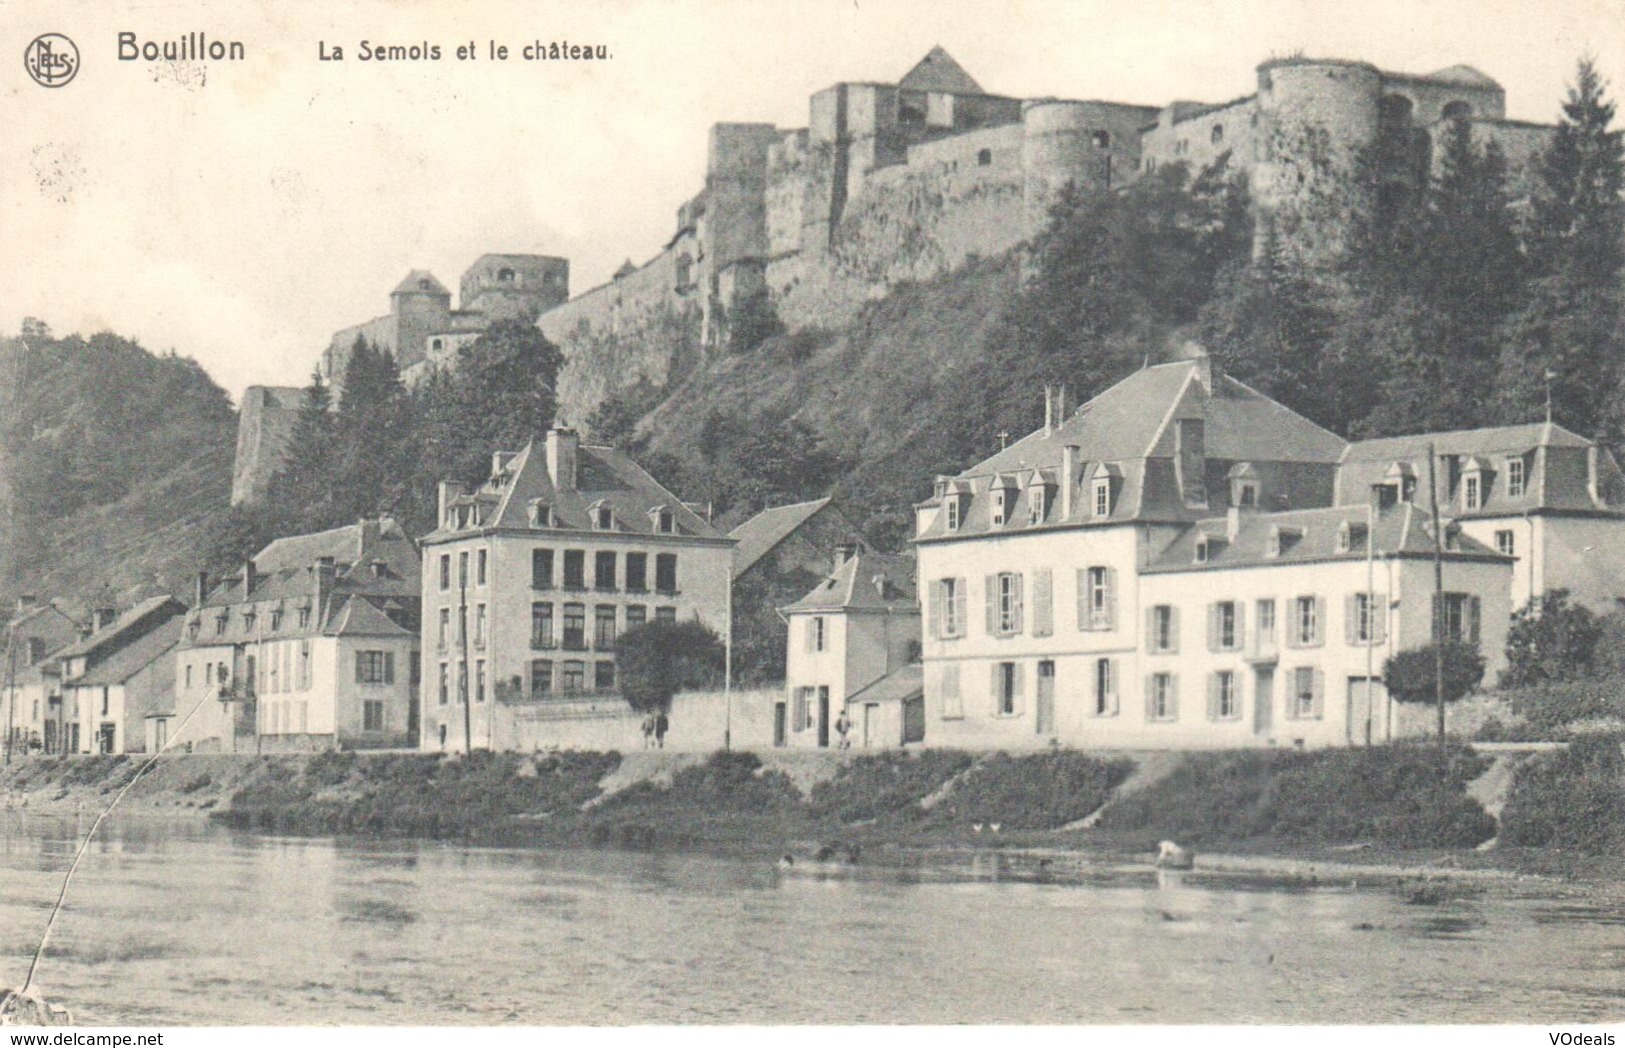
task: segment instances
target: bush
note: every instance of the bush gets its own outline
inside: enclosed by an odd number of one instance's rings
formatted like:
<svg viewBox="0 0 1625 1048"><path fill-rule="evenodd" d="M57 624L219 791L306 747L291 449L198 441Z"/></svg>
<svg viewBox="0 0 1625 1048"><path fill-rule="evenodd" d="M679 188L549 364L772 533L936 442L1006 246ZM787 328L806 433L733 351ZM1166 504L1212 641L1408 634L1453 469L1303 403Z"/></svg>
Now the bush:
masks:
<svg viewBox="0 0 1625 1048"><path fill-rule="evenodd" d="M1617 854L1625 847L1625 756L1621 749L1625 736L1611 734L1576 737L1564 751L1535 756L1520 768L1501 816L1501 839L1504 843L1523 846L1572 848L1592 853Z"/></svg>
<svg viewBox="0 0 1625 1048"><path fill-rule="evenodd" d="M1273 834L1292 840L1317 843L1372 841L1404 847L1475 845L1495 834L1495 821L1464 792L1465 784L1482 772L1488 763L1463 745L1443 748L1430 744L1305 752L1262 751L1189 755L1171 775L1110 807L1101 820L1105 828L1147 831L1148 836L1193 841L1234 840Z"/></svg>
<svg viewBox="0 0 1625 1048"><path fill-rule="evenodd" d="M926 750L915 753L893 752L862 756L842 767L832 779L817 784L812 790L808 804L811 813L820 818L832 818L845 822L887 819L915 819L925 815L919 802L971 765L972 757L961 751Z"/></svg>
<svg viewBox="0 0 1625 1048"><path fill-rule="evenodd" d="M1586 607L1569 603L1569 590L1554 588L1517 611L1510 625L1506 649L1508 667L1501 675L1500 683L1503 688L1524 686L1575 679L1588 673L1602 629L1599 618Z"/></svg>
<svg viewBox="0 0 1625 1048"><path fill-rule="evenodd" d="M669 786L664 787L645 781L619 793L602 807L606 810L634 807L650 807L658 809L708 812L765 813L795 809L801 801L801 795L787 775L781 772L762 772L760 758L750 752L718 751L701 764L684 768L675 773Z"/></svg>
<svg viewBox="0 0 1625 1048"><path fill-rule="evenodd" d="M1385 661L1383 676L1389 691L1398 702L1421 704L1436 702L1438 677L1435 645L1430 644L1400 652ZM1485 672L1485 659L1474 646L1447 641L1443 646L1443 699L1447 704L1459 701L1479 685Z"/></svg>
<svg viewBox="0 0 1625 1048"><path fill-rule="evenodd" d="M1546 738L1560 738L1566 736L1568 727L1578 721L1604 719L1625 719L1625 678L1604 678L1600 679L1547 683L1510 692L1507 697L1512 710Z"/></svg>
<svg viewBox="0 0 1625 1048"><path fill-rule="evenodd" d="M1122 759L1107 761L1079 753L1064 751L1015 757L996 753L970 771L930 813L930 823L998 822L1007 829L1052 829L1080 819L1097 810L1134 769L1133 761Z"/></svg>

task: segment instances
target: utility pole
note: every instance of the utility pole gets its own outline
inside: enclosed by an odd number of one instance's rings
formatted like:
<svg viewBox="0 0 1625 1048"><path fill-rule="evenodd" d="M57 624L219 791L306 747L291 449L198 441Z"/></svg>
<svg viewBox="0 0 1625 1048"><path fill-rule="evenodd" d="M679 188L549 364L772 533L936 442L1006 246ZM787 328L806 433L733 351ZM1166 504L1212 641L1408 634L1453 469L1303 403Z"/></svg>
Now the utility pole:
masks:
<svg viewBox="0 0 1625 1048"><path fill-rule="evenodd" d="M10 765L14 744L14 727L16 696L16 685L15 680L17 655L16 650L20 621L13 621L8 632L7 645L7 711L6 734L4 742L4 764Z"/></svg>
<svg viewBox="0 0 1625 1048"><path fill-rule="evenodd" d="M733 623L733 608L732 587L734 579L731 559L733 554L733 550L729 550L730 559L727 580L724 642L725 654L724 677L725 711L724 750L731 751L731 717L732 703L731 686Z"/></svg>
<svg viewBox="0 0 1625 1048"><path fill-rule="evenodd" d="M1365 689L1366 694L1365 742L1368 747L1372 744L1374 708L1374 654L1375 636L1378 622L1382 621L1386 637L1387 601L1386 597L1380 609L1377 604L1374 580L1375 541L1376 512L1375 499L1370 499L1367 506L1366 544L1367 548L1367 600Z"/></svg>
<svg viewBox="0 0 1625 1048"><path fill-rule="evenodd" d="M1441 745L1445 742L1446 725L1444 670L1443 536L1439 508L1434 445L1430 442L1428 448L1430 495L1434 545L1434 585L1432 631L1435 660L1435 694L1439 740Z"/></svg>

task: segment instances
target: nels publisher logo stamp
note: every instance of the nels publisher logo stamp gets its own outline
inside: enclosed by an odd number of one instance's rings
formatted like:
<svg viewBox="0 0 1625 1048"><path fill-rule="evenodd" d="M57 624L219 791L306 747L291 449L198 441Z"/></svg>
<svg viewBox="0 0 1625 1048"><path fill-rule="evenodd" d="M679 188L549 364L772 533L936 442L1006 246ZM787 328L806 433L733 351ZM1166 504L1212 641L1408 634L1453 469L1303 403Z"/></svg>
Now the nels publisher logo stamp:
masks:
<svg viewBox="0 0 1625 1048"><path fill-rule="evenodd" d="M24 64L30 76L43 87L52 88L62 87L73 80L79 70L80 60L78 49L72 40L60 33L46 33L35 38L26 48L24 54Z"/></svg>

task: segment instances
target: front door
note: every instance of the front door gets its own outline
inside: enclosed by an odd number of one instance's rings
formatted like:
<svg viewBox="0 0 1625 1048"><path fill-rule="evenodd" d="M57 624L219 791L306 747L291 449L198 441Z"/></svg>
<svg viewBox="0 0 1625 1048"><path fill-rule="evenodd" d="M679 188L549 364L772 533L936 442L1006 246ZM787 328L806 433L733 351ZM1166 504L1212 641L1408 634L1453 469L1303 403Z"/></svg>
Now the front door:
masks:
<svg viewBox="0 0 1625 1048"><path fill-rule="evenodd" d="M1266 736L1271 733L1274 703L1274 668L1257 668L1255 672L1255 735Z"/></svg>
<svg viewBox="0 0 1625 1048"><path fill-rule="evenodd" d="M1049 659L1038 662L1037 677L1036 731L1040 735L1054 735L1055 663Z"/></svg>
<svg viewBox="0 0 1625 1048"><path fill-rule="evenodd" d="M879 703L868 703L863 706L862 743L863 748L870 748L876 745L879 720Z"/></svg>
<svg viewBox="0 0 1625 1048"><path fill-rule="evenodd" d="M68 726L68 745L65 752L78 754L80 751L80 725L76 722Z"/></svg>
<svg viewBox="0 0 1625 1048"><path fill-rule="evenodd" d="M818 690L818 714L817 737L819 747L828 747L830 730L829 722L830 700L829 688L821 685Z"/></svg>
<svg viewBox="0 0 1625 1048"><path fill-rule="evenodd" d="M1370 745L1381 740L1385 735L1386 692L1382 682L1376 678L1348 677L1347 707L1348 712L1347 739L1351 745Z"/></svg>
<svg viewBox="0 0 1625 1048"><path fill-rule="evenodd" d="M787 743L787 705L783 702L777 702L774 707L773 742L774 747L784 747Z"/></svg>

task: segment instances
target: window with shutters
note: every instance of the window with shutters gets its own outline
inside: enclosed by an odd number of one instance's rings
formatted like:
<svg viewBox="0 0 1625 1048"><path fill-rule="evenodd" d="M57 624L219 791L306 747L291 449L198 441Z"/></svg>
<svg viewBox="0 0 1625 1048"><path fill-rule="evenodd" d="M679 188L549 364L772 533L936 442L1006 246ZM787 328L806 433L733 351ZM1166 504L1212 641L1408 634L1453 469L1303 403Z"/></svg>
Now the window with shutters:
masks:
<svg viewBox="0 0 1625 1048"><path fill-rule="evenodd" d="M449 701L449 664L442 661L439 665L438 684L438 705L447 705Z"/></svg>
<svg viewBox="0 0 1625 1048"><path fill-rule="evenodd" d="M1298 647L1316 646L1322 643L1322 613L1323 599L1315 596L1301 596L1294 598L1292 605L1292 619L1289 638L1293 646Z"/></svg>
<svg viewBox="0 0 1625 1048"><path fill-rule="evenodd" d="M450 589L451 581L451 558L449 553L440 555L439 562L439 587L442 592Z"/></svg>
<svg viewBox="0 0 1625 1048"><path fill-rule="evenodd" d="M360 684L379 685L392 684L394 680L393 667L393 652L383 651L356 651L356 682Z"/></svg>
<svg viewBox="0 0 1625 1048"><path fill-rule="evenodd" d="M1115 660L1103 657L1095 660L1092 691L1092 713L1096 716L1114 716L1118 713L1117 672Z"/></svg>
<svg viewBox="0 0 1625 1048"><path fill-rule="evenodd" d="M486 663L484 659L478 659L475 664L475 703L484 703L486 694Z"/></svg>
<svg viewBox="0 0 1625 1048"><path fill-rule="evenodd" d="M1211 673L1209 688L1209 718L1217 720L1238 718L1240 713L1236 687L1236 675L1233 671L1224 670Z"/></svg>
<svg viewBox="0 0 1625 1048"><path fill-rule="evenodd" d="M962 719L964 715L961 685L961 667L956 662L942 666L941 679L942 719Z"/></svg>
<svg viewBox="0 0 1625 1048"><path fill-rule="evenodd" d="M1209 610L1210 650L1220 652L1240 650L1242 641L1242 629L1238 604L1233 601L1223 601L1211 604Z"/></svg>
<svg viewBox="0 0 1625 1048"><path fill-rule="evenodd" d="M1148 630L1149 650L1153 653L1175 653L1178 649L1178 626L1177 609L1169 605L1155 605L1150 609Z"/></svg>
<svg viewBox="0 0 1625 1048"><path fill-rule="evenodd" d="M363 730L369 732L382 732L385 728L384 709L386 704L381 700L364 700L363 705Z"/></svg>
<svg viewBox="0 0 1625 1048"><path fill-rule="evenodd" d="M447 608L440 608L438 619L438 633L437 638L439 651L447 650L450 633L450 621L451 610Z"/></svg>
<svg viewBox="0 0 1625 1048"><path fill-rule="evenodd" d="M1175 674L1166 672L1153 673L1148 679L1147 716L1150 721L1172 721L1177 719L1177 690Z"/></svg>
<svg viewBox="0 0 1625 1048"><path fill-rule="evenodd" d="M1322 715L1322 695L1323 691L1321 671L1313 667L1295 667L1292 677L1292 690L1288 706L1288 715L1295 719L1319 719Z"/></svg>
<svg viewBox="0 0 1625 1048"><path fill-rule="evenodd" d="M814 616L807 621L806 651L816 653L824 652L827 648L828 639L827 634L827 620L822 616Z"/></svg>
<svg viewBox="0 0 1625 1048"><path fill-rule="evenodd" d="M1036 637L1047 637L1053 634L1053 624L1052 571L1047 568L1034 570L1033 576L1034 586L1032 602L1032 635Z"/></svg>
<svg viewBox="0 0 1625 1048"><path fill-rule="evenodd" d="M487 605L483 603L478 603L475 609L475 619L473 643L476 648L483 648L486 641L487 613Z"/></svg>
<svg viewBox="0 0 1625 1048"><path fill-rule="evenodd" d="M1445 593L1435 598L1438 618L1439 635L1447 642L1475 646L1479 644L1479 599L1475 596L1463 593Z"/></svg>
<svg viewBox="0 0 1625 1048"><path fill-rule="evenodd" d="M999 662L994 667L995 712L999 716L1014 716L1019 713L1021 686L1021 666L1014 662Z"/></svg>
<svg viewBox="0 0 1625 1048"><path fill-rule="evenodd" d="M939 579L934 583L932 617L937 636L941 640L965 636L966 601L965 580L956 578Z"/></svg>
<svg viewBox="0 0 1625 1048"><path fill-rule="evenodd" d="M1022 574L1007 572L989 576L989 632L994 635L1008 636L1020 633L1022 629Z"/></svg>
<svg viewBox="0 0 1625 1048"><path fill-rule="evenodd" d="M1349 643L1355 645L1379 644L1384 642L1386 631L1386 599L1384 595L1363 592L1350 595L1347 606L1347 638Z"/></svg>
<svg viewBox="0 0 1625 1048"><path fill-rule="evenodd" d="M803 732L816 729L816 710L813 700L817 690L813 687L798 687L793 694L791 723L792 731Z"/></svg>
<svg viewBox="0 0 1625 1048"><path fill-rule="evenodd" d="M1107 567L1097 566L1079 570L1079 614L1080 630L1115 630L1115 570Z"/></svg>

